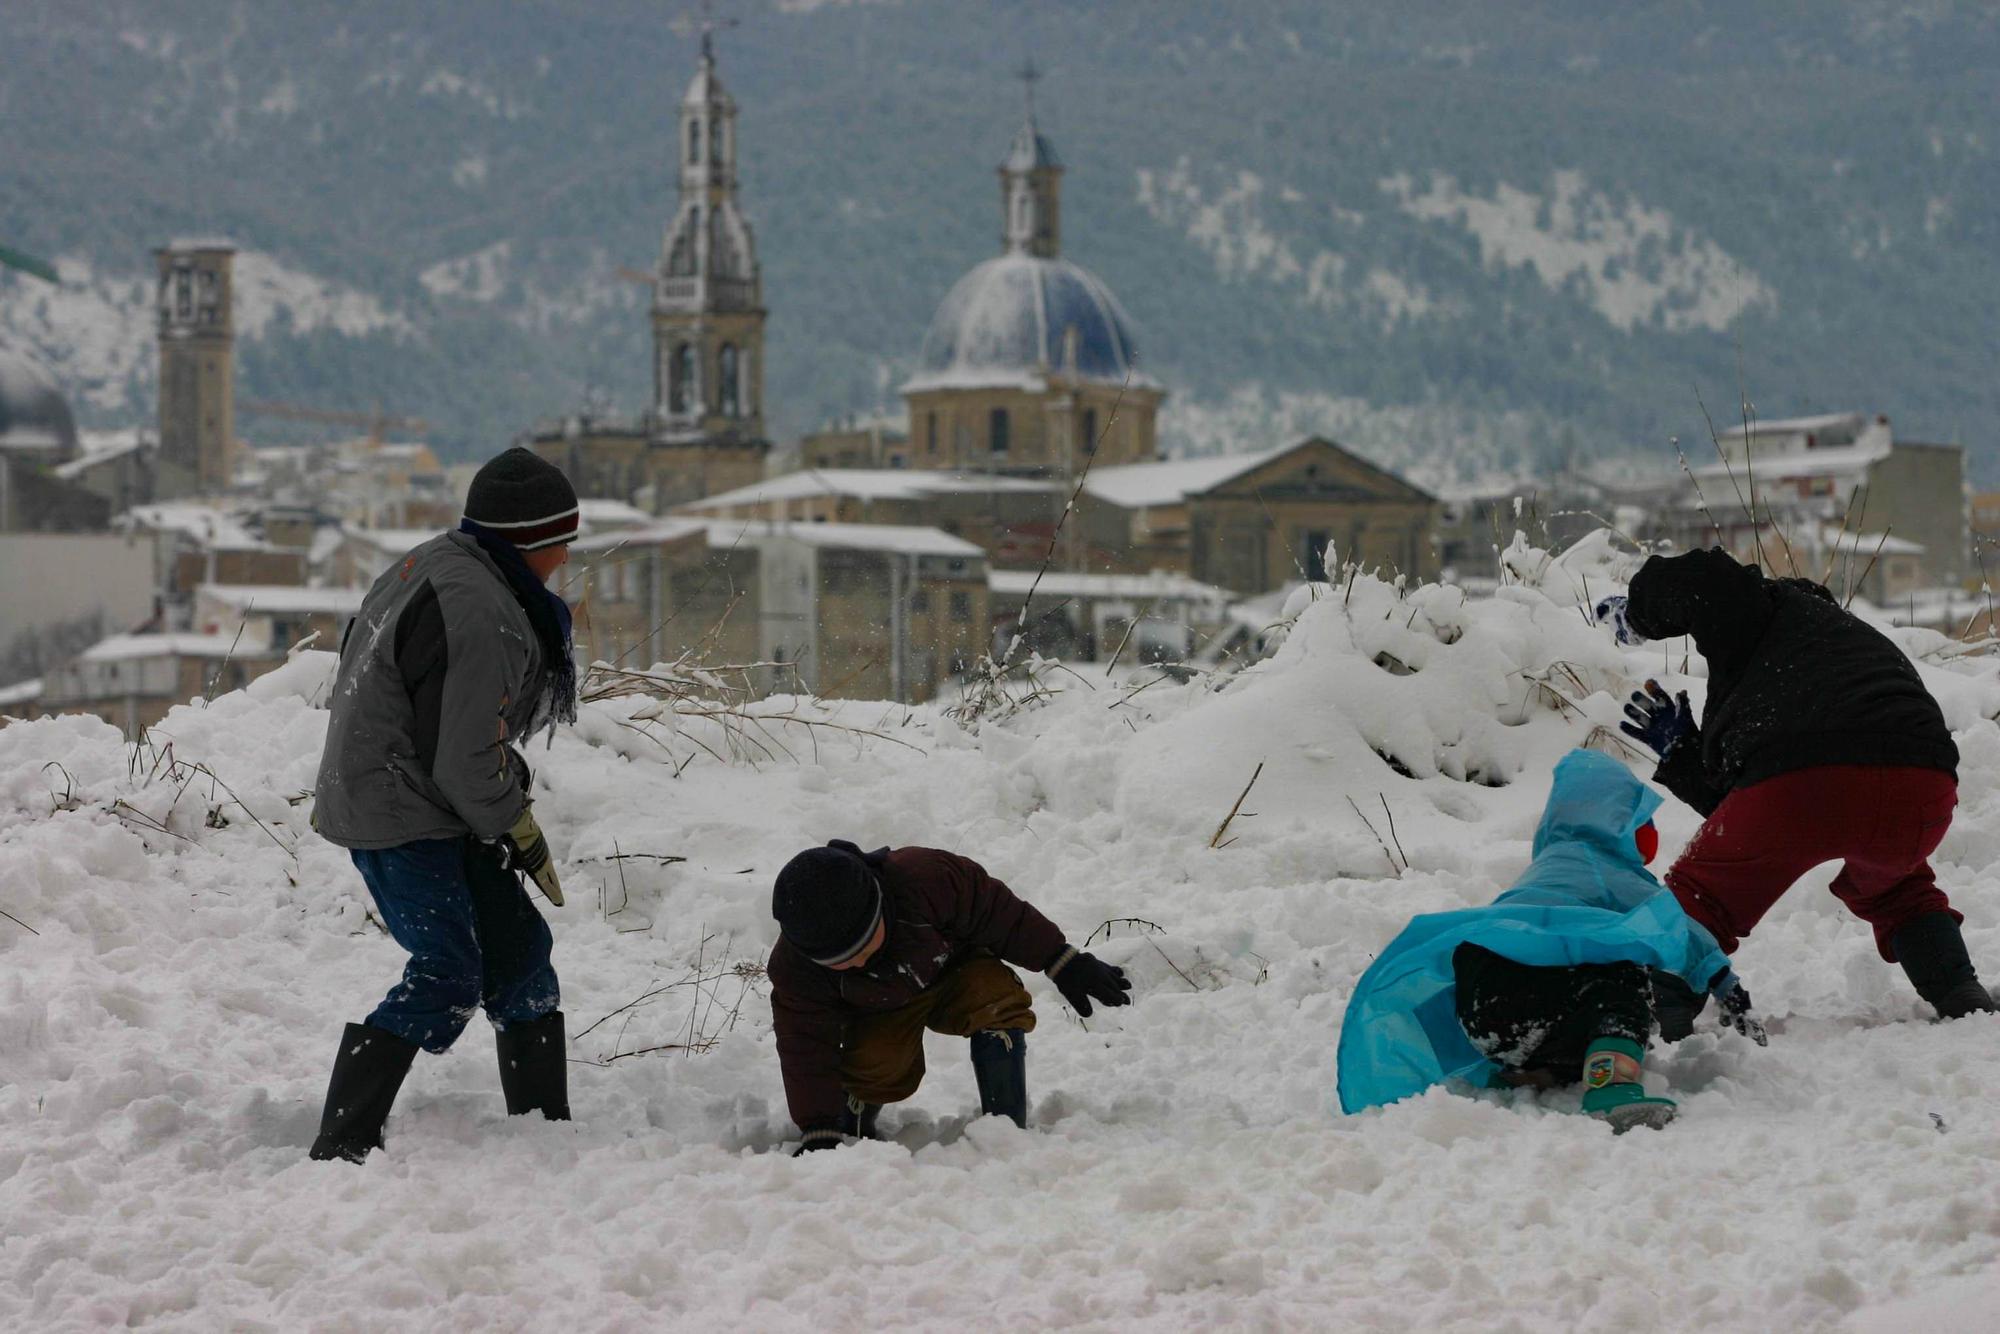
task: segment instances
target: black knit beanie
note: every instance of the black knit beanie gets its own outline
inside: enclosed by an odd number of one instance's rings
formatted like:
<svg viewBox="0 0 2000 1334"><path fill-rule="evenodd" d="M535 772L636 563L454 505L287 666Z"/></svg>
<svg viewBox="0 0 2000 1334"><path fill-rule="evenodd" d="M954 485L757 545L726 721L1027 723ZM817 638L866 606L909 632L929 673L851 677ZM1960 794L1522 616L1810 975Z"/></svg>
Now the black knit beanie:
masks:
<svg viewBox="0 0 2000 1334"><path fill-rule="evenodd" d="M785 940L816 963L831 966L846 962L868 945L883 917L882 889L874 867L886 853L864 854L852 843L837 839L824 848L809 849L793 857L780 872L774 886L772 910Z"/></svg>
<svg viewBox="0 0 2000 1334"><path fill-rule="evenodd" d="M512 543L518 550L534 550L571 542L578 538L580 509L575 489L562 471L524 447L514 446L486 462L475 475L468 492L464 517Z"/></svg>

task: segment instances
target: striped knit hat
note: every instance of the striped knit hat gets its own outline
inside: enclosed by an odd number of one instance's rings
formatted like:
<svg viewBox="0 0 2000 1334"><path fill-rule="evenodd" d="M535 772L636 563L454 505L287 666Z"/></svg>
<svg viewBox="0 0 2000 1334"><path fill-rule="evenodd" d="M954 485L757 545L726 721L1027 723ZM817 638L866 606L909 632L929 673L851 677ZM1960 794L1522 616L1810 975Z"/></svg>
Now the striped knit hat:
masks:
<svg viewBox="0 0 2000 1334"><path fill-rule="evenodd" d="M516 445L488 461L475 475L468 492L463 516L526 552L575 541L579 534L579 505L575 490L562 471L525 448Z"/></svg>

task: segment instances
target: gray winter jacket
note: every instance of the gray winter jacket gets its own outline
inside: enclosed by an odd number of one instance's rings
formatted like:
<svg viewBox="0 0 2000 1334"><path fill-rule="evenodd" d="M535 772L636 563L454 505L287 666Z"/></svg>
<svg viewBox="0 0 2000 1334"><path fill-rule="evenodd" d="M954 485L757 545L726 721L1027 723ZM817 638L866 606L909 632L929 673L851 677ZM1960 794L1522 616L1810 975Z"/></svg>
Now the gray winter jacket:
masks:
<svg viewBox="0 0 2000 1334"><path fill-rule="evenodd" d="M466 835L495 839L514 825L526 801L526 767L508 742L524 739L546 684L546 669L535 633L498 567L469 535L450 531L418 546L375 582L346 636L330 703L331 717L317 782L314 826L332 843L354 849L382 849L418 840Z"/></svg>

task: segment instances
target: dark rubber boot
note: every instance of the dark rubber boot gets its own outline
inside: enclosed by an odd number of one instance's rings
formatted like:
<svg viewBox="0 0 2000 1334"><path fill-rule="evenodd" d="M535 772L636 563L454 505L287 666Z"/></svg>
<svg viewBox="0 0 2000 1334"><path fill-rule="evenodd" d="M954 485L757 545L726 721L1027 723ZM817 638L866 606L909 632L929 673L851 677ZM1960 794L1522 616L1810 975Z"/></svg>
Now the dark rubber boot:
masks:
<svg viewBox="0 0 2000 1334"><path fill-rule="evenodd" d="M880 1104L862 1102L848 1094L845 1109L839 1127L841 1134L864 1140L876 1140L880 1138L877 1128L877 1122L881 1108Z"/></svg>
<svg viewBox="0 0 2000 1334"><path fill-rule="evenodd" d="M567 1096L566 1042L563 1013L557 1010L539 1019L523 1023L512 1023L495 1033L502 1088L508 1115L520 1115L539 1110L547 1120L566 1121L571 1119Z"/></svg>
<svg viewBox="0 0 2000 1334"><path fill-rule="evenodd" d="M381 1147L384 1123L419 1048L391 1033L354 1022L346 1026L329 1085L319 1133L308 1154L312 1160L323 1161L338 1159L360 1164L372 1149Z"/></svg>
<svg viewBox="0 0 2000 1334"><path fill-rule="evenodd" d="M970 1037L971 1056L980 1095L982 1115L1005 1115L1021 1127L1026 1128L1027 1098L1025 1079L1025 1033L1022 1029L981 1030Z"/></svg>
<svg viewBox="0 0 2000 1334"><path fill-rule="evenodd" d="M1934 912L1915 917L1896 931L1891 942L1900 963L1921 997L1935 1009L1940 1019L1947 1020L2000 1009L1980 981L1967 952L1958 921L1948 912Z"/></svg>

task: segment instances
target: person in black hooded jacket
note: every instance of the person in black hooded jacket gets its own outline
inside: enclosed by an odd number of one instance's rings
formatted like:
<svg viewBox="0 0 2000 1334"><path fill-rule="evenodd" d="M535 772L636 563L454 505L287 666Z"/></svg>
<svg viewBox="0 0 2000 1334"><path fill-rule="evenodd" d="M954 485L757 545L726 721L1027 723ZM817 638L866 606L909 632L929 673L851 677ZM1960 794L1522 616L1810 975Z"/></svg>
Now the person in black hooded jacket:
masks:
<svg viewBox="0 0 2000 1334"><path fill-rule="evenodd" d="M1628 703L1625 729L1660 756L1654 779L1706 819L1665 879L1687 912L1731 953L1781 895L1809 869L1827 861L1844 862L1831 890L1872 928L1883 959L1901 963L1920 995L1946 1019L1999 1008L1979 981L1961 936L1962 919L1937 884L1928 860L1948 830L1956 803L1957 750L1941 711L1907 656L1885 636L1843 608L1823 585L1803 578L1772 579L1717 548L1646 560L1623 597L1605 598L1595 610L1625 644L1690 635L1708 667L1707 695L1698 725L1685 692L1672 697L1653 679Z"/></svg>

